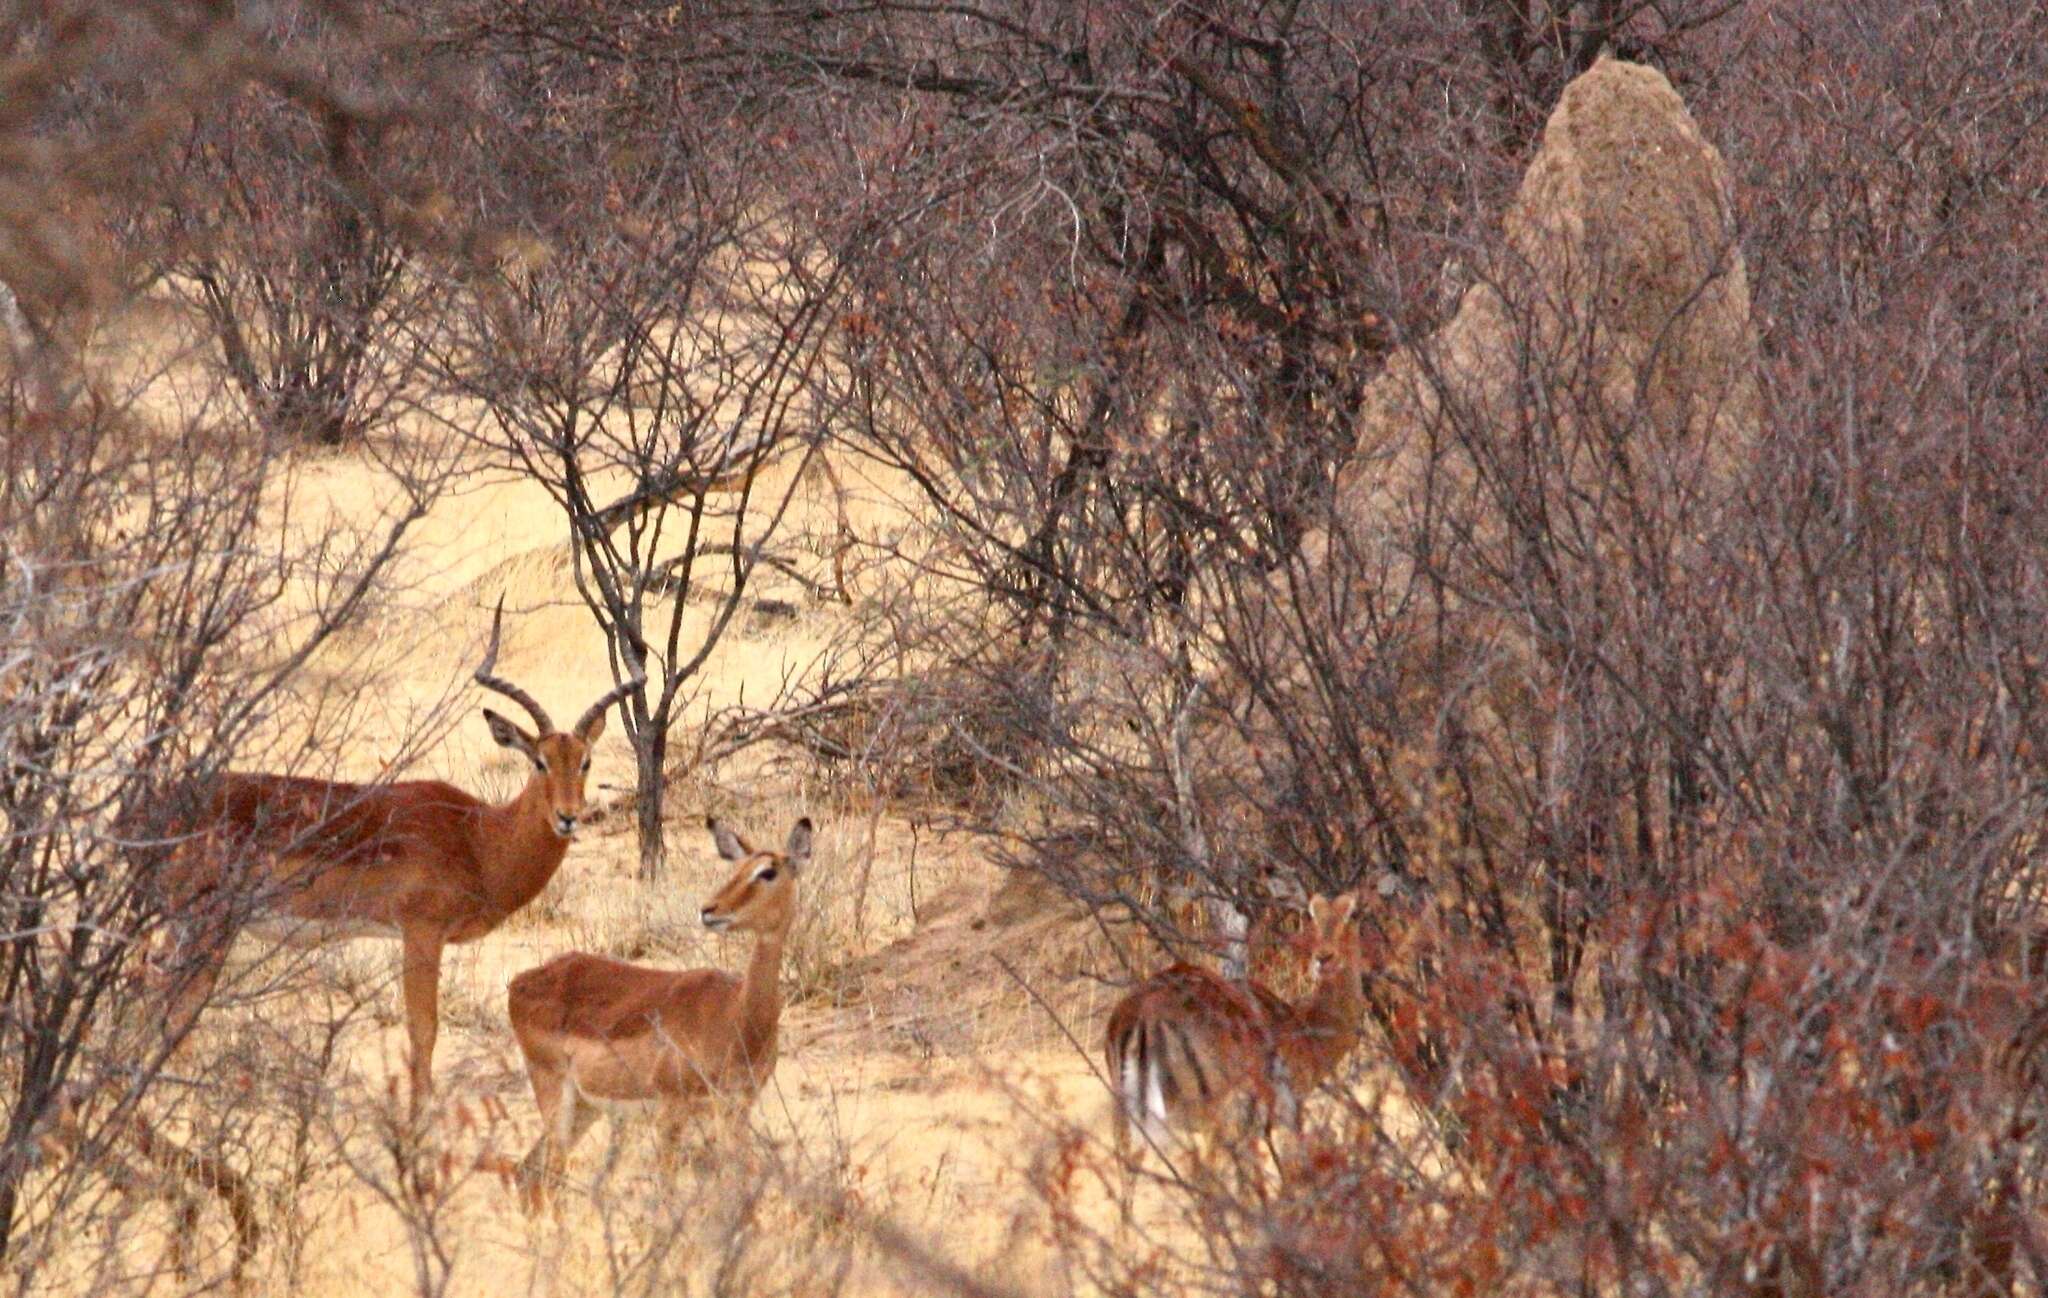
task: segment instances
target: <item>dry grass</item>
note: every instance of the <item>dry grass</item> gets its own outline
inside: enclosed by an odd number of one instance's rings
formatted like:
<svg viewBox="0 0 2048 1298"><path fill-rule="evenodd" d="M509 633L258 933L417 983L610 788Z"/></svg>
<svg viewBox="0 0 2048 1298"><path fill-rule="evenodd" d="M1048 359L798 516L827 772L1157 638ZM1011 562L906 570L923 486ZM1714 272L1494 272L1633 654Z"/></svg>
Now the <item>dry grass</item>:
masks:
<svg viewBox="0 0 2048 1298"><path fill-rule="evenodd" d="M242 1291L253 1295L654 1293L883 1294L934 1292L946 1266L1013 1293L1096 1292L1089 1277L1118 1248L1106 1140L1107 1101L1091 1057L1107 989L1092 977L1100 952L1083 924L1037 889L1001 879L967 844L924 837L908 870L912 826L888 817L854 818L786 789L769 794L743 823L760 838L776 837L799 810L818 818L819 843L788 970L783 1059L741 1133L708 1133L695 1158L671 1178L659 1166L648 1122L604 1120L578 1148L558 1215L527 1219L503 1173L536 1136L536 1118L504 1018L503 985L513 971L568 948L609 950L670 967L740 964L743 941L708 939L695 924L695 905L724 872L694 823L678 824L677 879L654 887L639 883L626 827L582 839L551 893L551 914L450 952L444 966L439 1119L417 1144L392 1138L403 1052L392 945L351 942L302 959L302 991L212 1019L200 1050L278 1060L245 1162L266 1196L268 1239ZM166 1206L141 1196L116 1216L118 1237L65 1238L79 1260L49 1292L119 1292L164 1261L174 1221ZM1161 1266L1200 1273L1204 1241L1190 1236L1182 1192L1155 1171L1139 1191L1139 1235ZM307 1150L293 1161L283 1073L311 1074L316 1038L336 1013L348 1020L306 1106ZM208 1209L195 1236L218 1276L230 1242L219 1212ZM425 1197L407 1192L396 1151L437 1170ZM1048 1184L1072 1214L1057 1226L1044 1209ZM911 879L918 878L920 925L911 924ZM1002 970L1005 963L1034 984L1028 993ZM165 1273L163 1292L183 1292L184 1283ZM1079 1036L1078 1051L1048 1008Z"/></svg>
<svg viewBox="0 0 2048 1298"><path fill-rule="evenodd" d="M695 922L696 905L724 871L693 824L678 824L677 879L649 886L633 878L632 840L624 827L580 841L552 892L551 913L449 953L443 968L440 1117L415 1152L442 1178L424 1202L405 1193L390 1127L404 1056L393 945L366 940L285 958L301 989L210 1018L195 1054L274 1060L278 1071L248 1117L261 1131L244 1163L264 1193L268 1239L243 1292L321 1296L444 1288L448 1294L668 1292L929 1293L930 1276L876 1245L864 1223L871 1214L988 1282L1063 1293L1029 1187L1034 1164L1058 1144L1065 1118L1096 1124L1105 1110L1089 1065L1068 1048L1026 1045L1044 1036L1028 998L1002 996L977 1002L975 1029L945 1051L920 1050L879 1021L874 957L911 935L910 875L898 853L907 825L846 817L788 791L771 795L742 822L762 840L777 837L800 808L820 822L816 862L790 952L784 1058L743 1133L725 1136L672 1179L663 1179L647 1122L604 1121L579 1148L559 1217L528 1221L501 1173L538 1133L504 1015L503 985L513 971L567 948L606 950L670 967L741 964L745 940L711 940ZM64 1238L78 1260L48 1292L118 1292L165 1259L175 1219L168 1206L142 1195L115 1216L117 1237ZM309 1157L290 1171L286 1072L305 1078L328 1015L346 1013L338 1055L317 1075ZM966 849L925 841L919 886L984 910L998 882ZM222 1216L209 1206L195 1235L217 1276L230 1244ZM417 1258L437 1246L451 1263L446 1275ZM236 968L268 965L259 951L243 950ZM180 1292L186 1282L163 1275L164 1292Z"/></svg>

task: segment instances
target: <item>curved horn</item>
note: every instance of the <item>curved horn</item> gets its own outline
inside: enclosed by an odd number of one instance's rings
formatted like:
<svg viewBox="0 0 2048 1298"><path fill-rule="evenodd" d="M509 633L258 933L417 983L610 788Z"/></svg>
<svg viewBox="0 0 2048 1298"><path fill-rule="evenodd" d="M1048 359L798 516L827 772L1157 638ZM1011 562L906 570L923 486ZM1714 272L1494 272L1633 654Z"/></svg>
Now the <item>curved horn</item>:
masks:
<svg viewBox="0 0 2048 1298"><path fill-rule="evenodd" d="M581 736L593 721L610 707L646 683L646 674L641 670L628 679L620 682L587 709L579 719L573 732Z"/></svg>
<svg viewBox="0 0 2048 1298"><path fill-rule="evenodd" d="M483 687L500 693L519 704L528 712L539 728L541 735L556 733L553 723L539 703L525 691L491 672L499 649L502 618L503 597L502 593L494 615L491 640L483 660L474 673L474 680Z"/></svg>

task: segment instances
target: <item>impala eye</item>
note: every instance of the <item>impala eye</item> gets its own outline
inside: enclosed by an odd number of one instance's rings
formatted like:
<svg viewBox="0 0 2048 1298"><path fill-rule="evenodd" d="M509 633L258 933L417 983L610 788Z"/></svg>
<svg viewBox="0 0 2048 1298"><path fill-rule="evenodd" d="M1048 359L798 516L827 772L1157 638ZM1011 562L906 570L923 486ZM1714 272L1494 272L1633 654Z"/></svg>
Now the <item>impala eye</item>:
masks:
<svg viewBox="0 0 2048 1298"><path fill-rule="evenodd" d="M771 882L777 877L777 869L771 865L757 872L755 878L756 882Z"/></svg>
<svg viewBox="0 0 2048 1298"><path fill-rule="evenodd" d="M591 759L587 757L581 762L581 770L587 773L591 765Z"/></svg>

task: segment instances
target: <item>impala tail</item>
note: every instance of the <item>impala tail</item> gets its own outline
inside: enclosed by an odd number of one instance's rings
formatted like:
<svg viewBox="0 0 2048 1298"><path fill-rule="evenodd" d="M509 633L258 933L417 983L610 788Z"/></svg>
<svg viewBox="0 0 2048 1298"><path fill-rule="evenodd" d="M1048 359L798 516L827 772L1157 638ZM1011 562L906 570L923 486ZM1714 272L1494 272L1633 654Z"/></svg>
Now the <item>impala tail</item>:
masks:
<svg viewBox="0 0 2048 1298"><path fill-rule="evenodd" d="M1261 1090L1256 1078L1246 1078L1242 1067L1232 1067L1233 1056L1249 1054L1236 1039L1241 1024L1216 1022L1162 1005L1155 998L1142 996L1125 1005L1126 1012L1116 1015L1108 1035L1108 1062L1122 1120L1138 1127L1152 1144L1162 1143L1170 1126L1196 1114L1207 1113L1231 1093L1244 1089Z"/></svg>
<svg viewBox="0 0 2048 1298"><path fill-rule="evenodd" d="M1167 1093L1175 1085L1164 1073L1155 1043L1158 1025L1136 1019L1111 1043L1110 1064L1117 1090L1117 1100L1123 1121L1140 1129L1149 1142L1158 1143L1164 1139L1168 1117Z"/></svg>

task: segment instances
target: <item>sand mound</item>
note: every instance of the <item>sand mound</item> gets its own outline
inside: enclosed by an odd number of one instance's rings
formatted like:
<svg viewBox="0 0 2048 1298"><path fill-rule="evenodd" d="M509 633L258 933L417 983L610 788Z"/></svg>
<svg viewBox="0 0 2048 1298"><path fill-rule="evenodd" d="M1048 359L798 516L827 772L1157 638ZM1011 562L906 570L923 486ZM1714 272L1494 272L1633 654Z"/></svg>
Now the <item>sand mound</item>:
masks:
<svg viewBox="0 0 2048 1298"><path fill-rule="evenodd" d="M1097 974L1105 956L1097 925L1084 910L1037 876L983 864L927 902L915 931L846 967L846 1001L812 1040L840 1034L915 1055L975 1053L993 1042L1012 1044L1024 1037L1046 1046L1074 1032L1085 1048L1093 1040L1100 1009L1114 990Z"/></svg>
<svg viewBox="0 0 2048 1298"><path fill-rule="evenodd" d="M1692 578L1694 531L1676 528L1665 550L1626 553L1630 492L1698 521L1702 533L1754 444L1759 416L1756 345L1726 166L1661 73L1647 67L1605 59L1566 88L1502 225L1502 238L1468 269L1473 282L1447 325L1395 353L1362 402L1357 450L1338 478L1332 528L1310 537L1262 626L1264 685L1297 722L1328 709L1317 682L1383 679L1457 691L1463 726L1496 755L1541 751L1558 738L1554 719L1531 705L1561 687L1534 640L1526 600L1591 598L1609 573L1657 563L1662 571L1640 578L1676 593ZM1217 709L1197 776L1216 829L1269 840L1300 832L1288 797L1247 794L1291 779L1273 763L1293 742L1265 708L1243 707L1237 681L1220 680L1211 698ZM1397 609L1414 589L1418 554L1443 576L1444 606L1410 634L1362 633L1361 609ZM1576 548L1547 560L1573 566L1552 590L1526 591L1519 582L1544 538L1510 533L1529 523L1569 531ZM1340 619L1311 631L1315 652L1301 645L1305 619ZM1428 743L1432 713L1417 710L1415 740Z"/></svg>
<svg viewBox="0 0 2048 1298"><path fill-rule="evenodd" d="M1411 519L1425 463L1470 481L1485 438L1511 436L1534 422L1598 423L1659 444L1711 437L1725 463L1752 439L1758 414L1755 346L1745 265L1736 242L1727 166L1661 73L1640 65L1605 59L1566 87L1504 222L1503 244L1480 268L1455 317L1435 335L1395 354L1362 403L1359 450L1338 484L1343 526L1359 541L1371 540ZM1442 455L1445 440L1466 452Z"/></svg>

